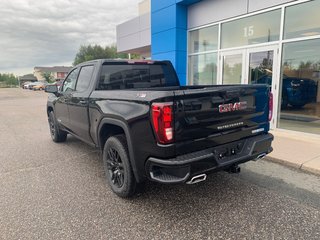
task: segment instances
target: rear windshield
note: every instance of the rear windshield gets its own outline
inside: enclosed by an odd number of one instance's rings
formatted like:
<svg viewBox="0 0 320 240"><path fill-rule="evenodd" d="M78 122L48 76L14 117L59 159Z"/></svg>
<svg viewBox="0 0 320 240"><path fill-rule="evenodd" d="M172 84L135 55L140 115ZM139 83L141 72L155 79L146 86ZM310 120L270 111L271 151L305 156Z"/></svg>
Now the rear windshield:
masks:
<svg viewBox="0 0 320 240"><path fill-rule="evenodd" d="M103 65L97 90L105 90L128 89L135 89L152 88L170 86L179 86L178 80L172 66L164 63L156 63L152 64L142 63L137 64L121 63L108 63Z"/></svg>

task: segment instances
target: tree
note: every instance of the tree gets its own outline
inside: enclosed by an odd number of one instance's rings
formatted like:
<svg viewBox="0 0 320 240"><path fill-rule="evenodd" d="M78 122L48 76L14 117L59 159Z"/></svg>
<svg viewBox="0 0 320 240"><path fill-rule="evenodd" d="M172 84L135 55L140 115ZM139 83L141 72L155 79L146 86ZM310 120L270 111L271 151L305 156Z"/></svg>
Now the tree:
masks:
<svg viewBox="0 0 320 240"><path fill-rule="evenodd" d="M128 58L128 54L122 53L117 53L117 50L115 45L114 45L103 47L99 45L81 45L78 52L75 57L73 64L74 65L76 65L83 62L92 60L97 59L118 59L116 58L126 59ZM136 58L139 55L135 55Z"/></svg>
<svg viewBox="0 0 320 240"><path fill-rule="evenodd" d="M54 81L54 77L53 77L51 72L44 72L41 74L42 76L45 80L46 81L49 83L52 83Z"/></svg>
<svg viewBox="0 0 320 240"><path fill-rule="evenodd" d="M0 72L0 87L14 87L18 85L18 81L17 77L16 77L11 73L7 73L1 74Z"/></svg>

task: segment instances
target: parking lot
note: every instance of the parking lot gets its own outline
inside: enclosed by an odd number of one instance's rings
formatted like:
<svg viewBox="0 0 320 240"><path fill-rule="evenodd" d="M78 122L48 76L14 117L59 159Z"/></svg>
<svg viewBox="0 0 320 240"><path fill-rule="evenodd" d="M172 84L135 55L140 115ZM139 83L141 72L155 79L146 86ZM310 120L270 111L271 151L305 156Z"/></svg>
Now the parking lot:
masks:
<svg viewBox="0 0 320 240"><path fill-rule="evenodd" d="M42 91L34 91L18 89L0 89L0 239L320 239L320 178L266 161L252 162L243 165L240 175L232 175L223 172L212 175L205 182L194 185L163 185L147 182L143 193L130 200L120 199L106 187L102 162L98 151L71 136L65 143L57 144L52 142L49 133L45 108L47 94Z"/></svg>

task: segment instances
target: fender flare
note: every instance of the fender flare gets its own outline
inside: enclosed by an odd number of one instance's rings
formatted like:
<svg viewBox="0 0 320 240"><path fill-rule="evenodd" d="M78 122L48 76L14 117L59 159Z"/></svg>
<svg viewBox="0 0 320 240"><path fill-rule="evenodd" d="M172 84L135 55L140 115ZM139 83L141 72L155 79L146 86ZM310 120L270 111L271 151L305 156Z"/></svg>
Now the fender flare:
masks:
<svg viewBox="0 0 320 240"><path fill-rule="evenodd" d="M139 182L139 176L138 171L136 165L133 148L132 141L128 126L124 122L120 120L107 118L103 118L100 122L98 127L97 134L98 141L98 145L102 150L104 146L102 146L100 137L100 133L101 129L104 124L108 124L117 126L123 129L127 141L127 145L129 154L129 158L136 181Z"/></svg>

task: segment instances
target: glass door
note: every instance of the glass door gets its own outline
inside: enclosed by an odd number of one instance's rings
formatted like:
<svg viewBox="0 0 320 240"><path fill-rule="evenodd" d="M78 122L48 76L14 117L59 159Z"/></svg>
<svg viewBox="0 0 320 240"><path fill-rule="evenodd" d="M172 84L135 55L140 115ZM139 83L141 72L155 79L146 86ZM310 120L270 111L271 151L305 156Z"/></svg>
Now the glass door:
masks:
<svg viewBox="0 0 320 240"><path fill-rule="evenodd" d="M244 83L244 71L245 63L244 65L245 59L245 50L237 50L239 51L221 52L220 60L221 58L220 65L220 72L221 74L220 79L220 83L223 84L239 84Z"/></svg>
<svg viewBox="0 0 320 240"><path fill-rule="evenodd" d="M267 84L271 87L272 83L273 67L273 59L274 53L271 49L271 51L253 52L249 53L248 58L249 56L248 83L251 84L255 84L260 83Z"/></svg>
<svg viewBox="0 0 320 240"><path fill-rule="evenodd" d="M251 48L246 50L246 70L245 74L246 78L243 82L250 84L265 84L269 85L270 89L273 94L274 98L273 114L273 118L271 122L271 128L275 128L276 124L275 121L277 113L278 97L277 83L280 82L275 80L279 79L278 72L276 70L277 65L276 63L278 58L277 55L277 50L278 52L277 46L266 46L268 47Z"/></svg>

